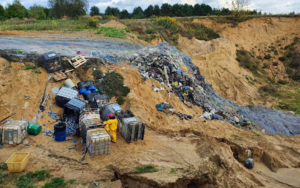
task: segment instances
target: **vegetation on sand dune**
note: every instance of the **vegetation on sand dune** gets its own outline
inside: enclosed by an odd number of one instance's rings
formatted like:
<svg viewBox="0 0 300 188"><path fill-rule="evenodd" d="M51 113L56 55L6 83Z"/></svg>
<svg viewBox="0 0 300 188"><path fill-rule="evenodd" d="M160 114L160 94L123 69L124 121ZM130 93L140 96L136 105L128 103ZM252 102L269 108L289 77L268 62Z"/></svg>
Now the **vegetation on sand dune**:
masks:
<svg viewBox="0 0 300 188"><path fill-rule="evenodd" d="M65 182L63 177L54 177L56 178L52 178L50 182L46 183L43 187L44 188L66 188L68 187L66 182Z"/></svg>
<svg viewBox="0 0 300 188"><path fill-rule="evenodd" d="M125 29L118 29L110 27L106 28L105 27L101 27L96 33L97 34L104 34L105 37L119 38L123 39L127 38L126 37Z"/></svg>
<svg viewBox="0 0 300 188"><path fill-rule="evenodd" d="M134 169L136 169L136 173L143 173L150 172L154 172L158 171L155 167L155 166L151 164L149 165L144 165L138 166Z"/></svg>
<svg viewBox="0 0 300 188"><path fill-rule="evenodd" d="M118 104L122 105L125 101L124 97L125 97L129 94L130 90L127 86L124 85L124 79L122 75L116 72L112 71L113 72L108 72L104 77L103 74L100 70L95 70L93 73L97 89L98 89L101 94L106 94L110 97L108 98L116 97L117 101Z"/></svg>

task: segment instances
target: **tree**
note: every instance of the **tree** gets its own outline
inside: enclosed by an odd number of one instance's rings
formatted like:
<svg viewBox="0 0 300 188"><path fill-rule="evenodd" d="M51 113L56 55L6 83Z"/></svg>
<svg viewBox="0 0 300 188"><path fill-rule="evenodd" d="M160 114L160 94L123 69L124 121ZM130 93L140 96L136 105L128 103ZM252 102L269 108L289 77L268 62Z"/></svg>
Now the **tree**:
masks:
<svg viewBox="0 0 300 188"><path fill-rule="evenodd" d="M231 11L227 8L222 8L221 13L223 15L230 15L231 13Z"/></svg>
<svg viewBox="0 0 300 188"><path fill-rule="evenodd" d="M161 14L161 11L159 6L157 5L154 6L153 15L158 16L162 15Z"/></svg>
<svg viewBox="0 0 300 188"><path fill-rule="evenodd" d="M92 6L90 10L90 16L99 15L100 15L100 11L98 7L94 6Z"/></svg>
<svg viewBox="0 0 300 188"><path fill-rule="evenodd" d="M134 9L132 14L132 18L139 19L141 19L145 17L144 13L141 7L139 6L135 8Z"/></svg>
<svg viewBox="0 0 300 188"><path fill-rule="evenodd" d="M5 11L4 7L0 4L0 21L4 20L5 19L4 14L5 16Z"/></svg>
<svg viewBox="0 0 300 188"><path fill-rule="evenodd" d="M130 18L130 15L126 9L123 9L120 13L120 19L126 19Z"/></svg>
<svg viewBox="0 0 300 188"><path fill-rule="evenodd" d="M45 7L44 6L44 11L46 15L46 18L48 18L50 13L50 9Z"/></svg>
<svg viewBox="0 0 300 188"><path fill-rule="evenodd" d="M183 16L192 16L193 14L193 6L186 4L184 4L182 8Z"/></svg>
<svg viewBox="0 0 300 188"><path fill-rule="evenodd" d="M113 16L118 17L119 17L120 12L118 8L111 8L111 12Z"/></svg>
<svg viewBox="0 0 300 188"><path fill-rule="evenodd" d="M112 15L112 11L110 6L108 6L105 11L105 15Z"/></svg>
<svg viewBox="0 0 300 188"><path fill-rule="evenodd" d="M200 5L199 4L195 4L194 6L194 10L193 15L196 16L202 16L203 14L202 13L202 9Z"/></svg>
<svg viewBox="0 0 300 188"><path fill-rule="evenodd" d="M5 11L4 7L0 4L0 16L4 16Z"/></svg>
<svg viewBox="0 0 300 188"><path fill-rule="evenodd" d="M164 3L163 5L162 3L161 10L161 15L164 16L173 16L172 13L172 5L168 4L169 3Z"/></svg>
<svg viewBox="0 0 300 188"><path fill-rule="evenodd" d="M202 10L203 16L206 16L212 14L212 8L208 5L202 4L200 5Z"/></svg>
<svg viewBox="0 0 300 188"><path fill-rule="evenodd" d="M151 5L150 4L146 10L145 8L144 15L148 18L152 16L154 11L154 7Z"/></svg>
<svg viewBox="0 0 300 188"><path fill-rule="evenodd" d="M232 0L231 4L232 14L233 18L237 21L240 21L245 20L250 12L247 8L250 4L248 0Z"/></svg>
<svg viewBox="0 0 300 188"><path fill-rule="evenodd" d="M31 16L36 19L38 20L42 20L46 19L46 13L44 12L44 8L43 6L39 6L35 4L29 8L29 10L30 16Z"/></svg>
<svg viewBox="0 0 300 188"><path fill-rule="evenodd" d="M67 17L73 18L77 17L81 15L85 15L87 11L88 7L88 0L48 0L48 3L50 7L50 15L52 15L52 17L60 18L64 16L69 16Z"/></svg>
<svg viewBox="0 0 300 188"><path fill-rule="evenodd" d="M183 11L182 10L183 6L182 5L177 3L178 4L174 4L172 8L172 13L174 16L181 17L183 16Z"/></svg>
<svg viewBox="0 0 300 188"><path fill-rule="evenodd" d="M108 6L105 11L105 15L113 16L118 17L119 17L120 12L118 8L115 8Z"/></svg>
<svg viewBox="0 0 300 188"><path fill-rule="evenodd" d="M15 18L17 17L21 19L25 17L28 17L28 12L26 8L21 4L19 0L14 0L13 4L8 4L7 8L5 12L5 17L9 19L11 18Z"/></svg>

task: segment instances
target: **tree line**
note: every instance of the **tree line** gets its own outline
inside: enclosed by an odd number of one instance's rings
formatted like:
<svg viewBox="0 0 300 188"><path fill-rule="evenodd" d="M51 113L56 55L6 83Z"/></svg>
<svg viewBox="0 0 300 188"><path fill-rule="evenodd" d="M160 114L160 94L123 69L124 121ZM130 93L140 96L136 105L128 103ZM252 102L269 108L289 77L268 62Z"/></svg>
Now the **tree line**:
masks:
<svg viewBox="0 0 300 188"><path fill-rule="evenodd" d="M144 10L139 6L134 8L132 13L130 13L124 8L121 12L118 8L109 6L105 9L104 13L100 13L100 9L96 6L92 6L90 10L90 16L98 15L113 16L122 19L136 19L149 18L152 16L160 16L181 17L196 16L219 15L231 15L232 13L231 9L225 8L217 9L205 4L195 4L194 6L186 4L176 4L172 5L164 2L161 6L157 5L150 5ZM0 4L0 20L8 19L13 18L23 18L30 17L41 20L52 18L61 18L65 16L72 18L78 18L79 16L86 15L88 8L88 0L48 0L49 8L38 5L35 4L27 9L21 4L19 0L14 0L12 4L8 4L5 8ZM253 15L262 13L255 10L248 12Z"/></svg>
<svg viewBox="0 0 300 188"><path fill-rule="evenodd" d="M178 4L171 5L167 3L163 3L160 8L159 5L150 5L144 10L139 6L134 8L131 14L125 9L121 11L117 8L108 6L105 10L104 14L101 14L99 8L95 6L91 7L90 12L91 16L97 15L101 15L112 16L117 17L121 19L138 19L149 18L152 16L160 16L181 17L198 16L221 15L231 15L232 11L227 8L217 9L205 4L195 4L194 6L186 4ZM261 11L254 10L249 12L252 16L253 15L261 14Z"/></svg>

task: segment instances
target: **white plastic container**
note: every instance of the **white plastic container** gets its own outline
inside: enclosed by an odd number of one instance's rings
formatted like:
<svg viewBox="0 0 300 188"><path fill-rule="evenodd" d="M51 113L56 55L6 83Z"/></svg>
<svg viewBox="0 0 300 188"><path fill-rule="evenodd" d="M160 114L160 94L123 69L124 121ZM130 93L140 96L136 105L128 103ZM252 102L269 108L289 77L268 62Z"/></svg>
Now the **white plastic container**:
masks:
<svg viewBox="0 0 300 188"><path fill-rule="evenodd" d="M95 156L103 154L110 154L111 138L110 134L107 132L105 128L98 128L96 129L88 130L87 133L86 145L88 146L89 144L88 153L89 151L90 156ZM91 140L92 140L91 144L89 146L90 139Z"/></svg>
<svg viewBox="0 0 300 188"><path fill-rule="evenodd" d="M27 136L27 126L28 122L27 121L13 120L8 120L4 125L2 135L2 143L5 144L20 144Z"/></svg>
<svg viewBox="0 0 300 188"><path fill-rule="evenodd" d="M99 119L101 118L92 118L88 119L84 119L80 122L79 126L80 124L80 135L85 143L86 139L87 131L90 130L98 128L103 128L103 124L101 120Z"/></svg>

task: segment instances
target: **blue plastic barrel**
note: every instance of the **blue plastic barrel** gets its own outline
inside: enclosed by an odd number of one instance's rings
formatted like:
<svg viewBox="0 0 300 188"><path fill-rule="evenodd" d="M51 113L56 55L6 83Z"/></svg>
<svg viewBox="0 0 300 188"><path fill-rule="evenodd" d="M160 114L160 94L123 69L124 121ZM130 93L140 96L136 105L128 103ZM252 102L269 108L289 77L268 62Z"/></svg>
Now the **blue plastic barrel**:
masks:
<svg viewBox="0 0 300 188"><path fill-rule="evenodd" d="M91 93L91 91L87 90L89 91L84 92L85 95Z"/></svg>
<svg viewBox="0 0 300 188"><path fill-rule="evenodd" d="M213 119L216 119L217 121L218 117L217 114L213 114Z"/></svg>
<svg viewBox="0 0 300 188"><path fill-rule="evenodd" d="M79 94L83 94L84 93L87 91L87 88L83 88L79 90Z"/></svg>
<svg viewBox="0 0 300 188"><path fill-rule="evenodd" d="M86 90L91 90L92 91L96 89L94 85L93 85L87 88L89 89Z"/></svg>
<svg viewBox="0 0 300 188"><path fill-rule="evenodd" d="M66 141L66 124L64 123L60 123L55 125L54 126L54 137L55 141L62 142L62 141Z"/></svg>

